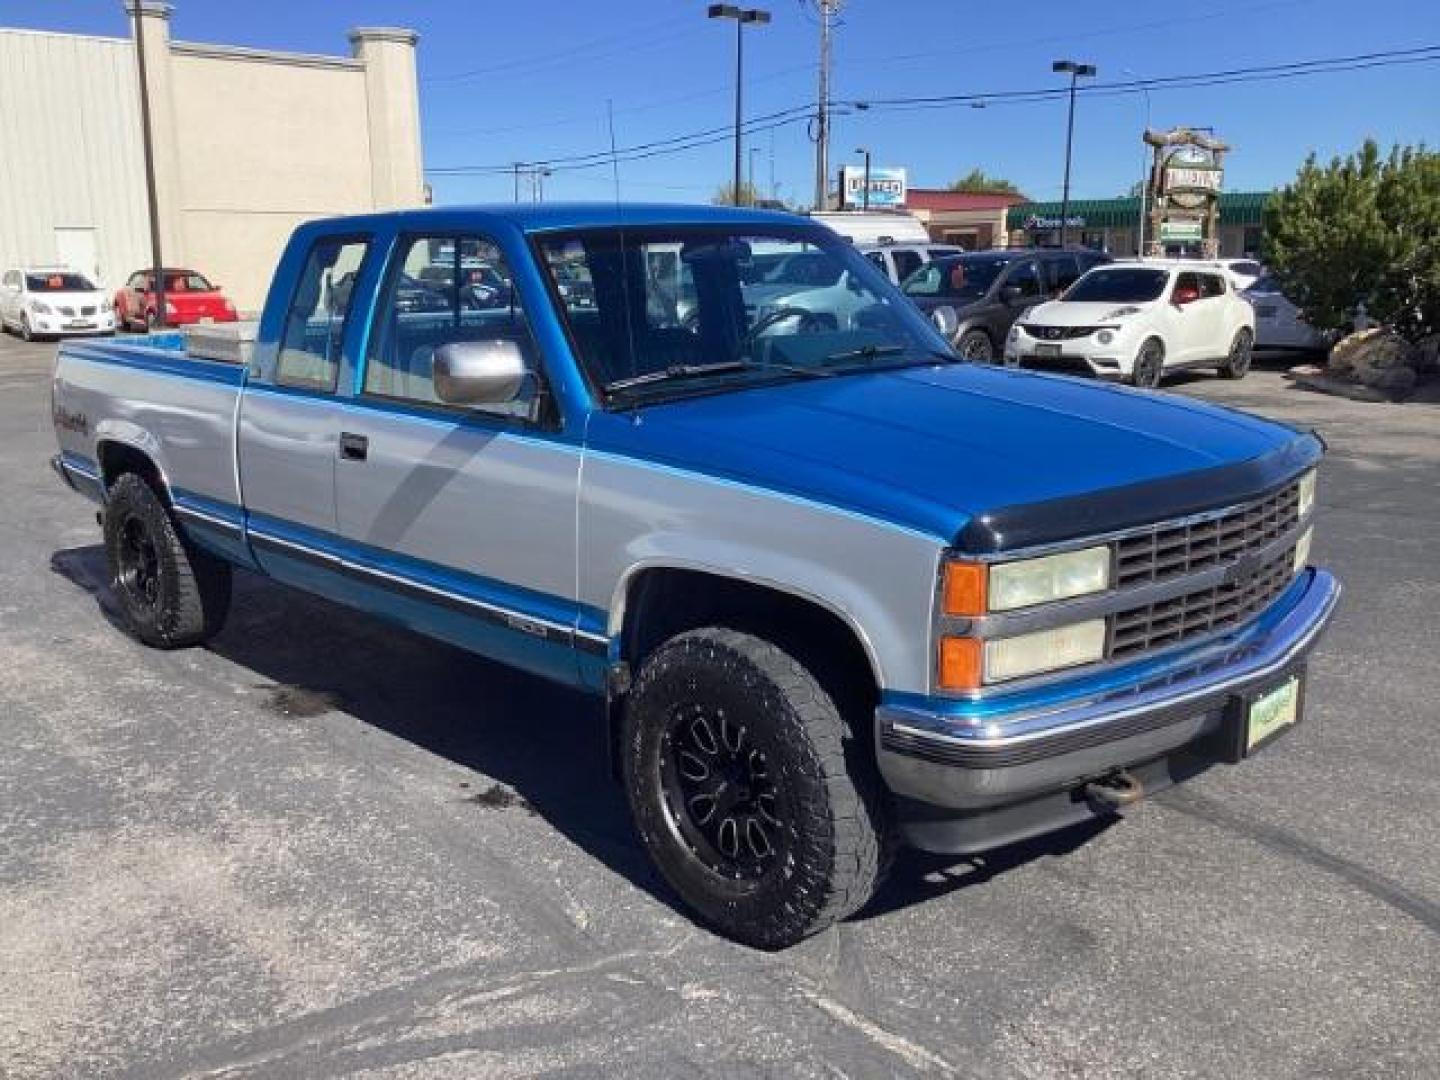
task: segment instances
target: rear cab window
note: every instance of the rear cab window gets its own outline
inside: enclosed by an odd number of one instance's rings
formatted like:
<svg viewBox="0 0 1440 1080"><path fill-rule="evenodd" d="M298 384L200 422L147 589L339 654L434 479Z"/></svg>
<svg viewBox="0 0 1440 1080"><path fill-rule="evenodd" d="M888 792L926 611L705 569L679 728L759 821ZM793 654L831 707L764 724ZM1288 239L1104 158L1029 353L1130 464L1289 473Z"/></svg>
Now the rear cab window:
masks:
<svg viewBox="0 0 1440 1080"><path fill-rule="evenodd" d="M280 385L325 392L335 392L342 348L348 322L354 285L371 244L369 237L323 237L315 241L308 255L286 313L277 361L275 381Z"/></svg>

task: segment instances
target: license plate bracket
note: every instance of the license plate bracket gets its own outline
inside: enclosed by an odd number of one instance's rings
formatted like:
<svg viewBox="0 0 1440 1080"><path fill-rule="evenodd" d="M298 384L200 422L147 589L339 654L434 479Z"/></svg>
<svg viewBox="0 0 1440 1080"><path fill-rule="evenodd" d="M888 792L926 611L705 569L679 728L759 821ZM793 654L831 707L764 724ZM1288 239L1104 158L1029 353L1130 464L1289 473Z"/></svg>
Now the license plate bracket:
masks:
<svg viewBox="0 0 1440 1080"><path fill-rule="evenodd" d="M1038 343L1034 346L1035 351L1035 355L1045 357L1058 357L1062 355L1060 344Z"/></svg>
<svg viewBox="0 0 1440 1080"><path fill-rule="evenodd" d="M1291 670L1282 678L1233 696L1226 707L1227 759L1233 762L1253 756L1299 724L1303 718L1305 677L1304 668Z"/></svg>

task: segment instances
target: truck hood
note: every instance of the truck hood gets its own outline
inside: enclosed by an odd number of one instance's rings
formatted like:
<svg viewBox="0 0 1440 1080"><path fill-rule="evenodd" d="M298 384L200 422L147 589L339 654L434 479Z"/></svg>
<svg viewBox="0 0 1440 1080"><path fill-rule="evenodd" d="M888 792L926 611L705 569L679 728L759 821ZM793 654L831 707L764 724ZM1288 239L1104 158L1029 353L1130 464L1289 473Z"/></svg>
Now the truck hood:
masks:
<svg viewBox="0 0 1440 1080"><path fill-rule="evenodd" d="M1227 409L1161 394L1025 371L969 365L949 365L785 383L640 408L633 423L627 415L599 414L589 430L590 447L797 496L951 540L972 522L998 510L1106 493L1113 504L1115 489L1151 490L1181 475L1225 473L1225 467L1286 452L1288 444L1316 441L1282 426ZM1231 502L1232 490L1192 483L1214 507Z"/></svg>
<svg viewBox="0 0 1440 1080"><path fill-rule="evenodd" d="M1126 308L1138 309L1142 312L1148 311L1158 302L1135 303L1113 302L1075 302L1052 301L1036 305L1022 318L1021 322L1055 326L1075 326L1118 325L1128 318L1136 318L1134 314L1117 318L1108 317L1117 311Z"/></svg>

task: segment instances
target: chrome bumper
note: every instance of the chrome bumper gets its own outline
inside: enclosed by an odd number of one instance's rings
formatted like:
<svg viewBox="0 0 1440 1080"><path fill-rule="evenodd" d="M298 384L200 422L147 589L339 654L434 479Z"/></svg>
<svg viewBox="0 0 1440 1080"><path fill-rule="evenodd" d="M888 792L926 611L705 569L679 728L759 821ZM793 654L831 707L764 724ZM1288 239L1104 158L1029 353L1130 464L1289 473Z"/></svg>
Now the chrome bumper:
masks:
<svg viewBox="0 0 1440 1080"><path fill-rule="evenodd" d="M1006 713L966 711L966 703L948 703L933 709L883 703L877 710L879 767L891 789L901 797L937 808L968 810L990 808L1072 788L1084 781L1174 752L1219 729L1227 702L1236 694L1275 680L1301 665L1332 617L1342 588L1327 571L1311 568L1278 602L1252 624L1202 648L1177 665L1141 675L1132 683Z"/></svg>

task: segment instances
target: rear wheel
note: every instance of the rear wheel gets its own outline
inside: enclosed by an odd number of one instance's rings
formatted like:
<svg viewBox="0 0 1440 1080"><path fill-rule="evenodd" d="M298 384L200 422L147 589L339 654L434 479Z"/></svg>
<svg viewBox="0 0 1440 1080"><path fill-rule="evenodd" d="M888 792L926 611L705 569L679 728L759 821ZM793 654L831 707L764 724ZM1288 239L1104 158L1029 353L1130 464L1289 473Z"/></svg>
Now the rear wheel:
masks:
<svg viewBox="0 0 1440 1080"><path fill-rule="evenodd" d="M1150 338L1143 343L1136 357L1130 380L1132 385L1143 388L1154 388L1159 386L1163 372L1164 358L1164 346L1158 339Z"/></svg>
<svg viewBox="0 0 1440 1080"><path fill-rule="evenodd" d="M626 788L637 829L655 865L693 911L727 937L761 948L784 948L860 909L878 887L889 862L890 830L874 764L841 715L841 706L798 659L769 641L728 628L710 627L678 635L659 647L643 664L626 706L622 750Z"/></svg>
<svg viewBox="0 0 1440 1080"><path fill-rule="evenodd" d="M1254 342L1253 333L1247 328L1241 328L1236 334L1226 358L1219 367L1221 376L1228 379L1241 379L1247 374L1252 362Z"/></svg>
<svg viewBox="0 0 1440 1080"><path fill-rule="evenodd" d="M994 359L994 347L988 334L982 329L971 329L961 335L957 344L956 351L962 360L978 363L992 363Z"/></svg>
<svg viewBox="0 0 1440 1080"><path fill-rule="evenodd" d="M231 566L184 541L163 503L145 480L134 473L124 473L109 489L104 516L104 538L110 582L128 628L145 644L160 648L179 648L202 643L220 630L228 612L231 593Z"/></svg>

